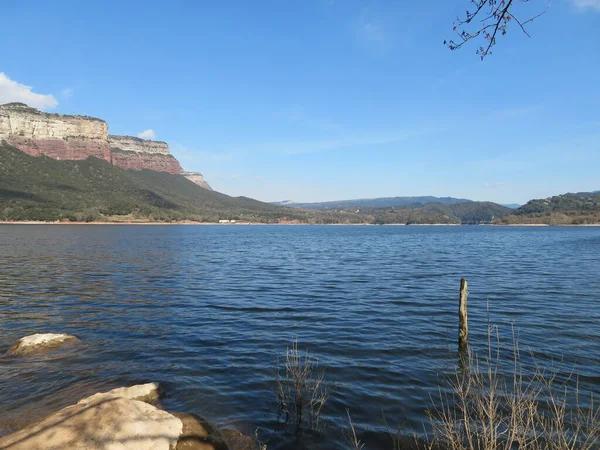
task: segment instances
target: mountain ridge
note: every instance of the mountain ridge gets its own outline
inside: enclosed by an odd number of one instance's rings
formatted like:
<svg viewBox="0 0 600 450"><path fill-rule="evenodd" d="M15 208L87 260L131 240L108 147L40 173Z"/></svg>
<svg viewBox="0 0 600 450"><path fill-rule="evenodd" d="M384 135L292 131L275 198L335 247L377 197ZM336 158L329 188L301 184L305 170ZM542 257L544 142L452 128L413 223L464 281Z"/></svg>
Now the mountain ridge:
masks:
<svg viewBox="0 0 600 450"><path fill-rule="evenodd" d="M84 160L91 156L105 160L114 165L129 170L141 170L145 169L176 174L182 171L179 161L171 154L168 144L164 142L142 139L138 137L110 135L107 122L98 118L81 115L69 115L43 112L20 102L13 102L0 105L0 139L28 154L37 157L43 155L58 160Z"/></svg>
<svg viewBox="0 0 600 450"><path fill-rule="evenodd" d="M321 210L326 209L339 209L367 207L375 208L419 206L436 203L447 204L451 204L473 202L472 200L449 197L423 196L397 196L395 197L381 197L334 201L320 202L296 202L289 200L278 202L271 202L275 204L297 208Z"/></svg>
<svg viewBox="0 0 600 450"><path fill-rule="evenodd" d="M182 175L149 170L131 171L112 165L104 159L92 157L83 160L61 161L45 156L31 156L8 144L0 140L0 221L74 221L78 222L128 220L139 220L153 222L165 222L189 220L200 222L216 222L222 219L234 219L246 221L276 222L287 218L299 220L304 217L301 212L246 198L234 198L199 186Z"/></svg>
<svg viewBox="0 0 600 450"><path fill-rule="evenodd" d="M561 194L541 199L533 199L518 208L510 215L501 218L496 222L499 224L537 223L551 225L584 225L600 223L600 191L593 191L591 192L582 192Z"/></svg>
<svg viewBox="0 0 600 450"><path fill-rule="evenodd" d="M600 193L565 194L544 199L535 199L515 210L490 202L473 202L413 204L408 206L372 207L315 210L285 207L243 197L231 197L199 186L183 175L149 170L125 170L101 158L89 157L84 160L58 160L42 155L33 157L0 139L0 221L133 222L201 222L236 221L260 223L357 224L497 224L542 223L562 225L600 223ZM443 198L450 202L461 199Z"/></svg>

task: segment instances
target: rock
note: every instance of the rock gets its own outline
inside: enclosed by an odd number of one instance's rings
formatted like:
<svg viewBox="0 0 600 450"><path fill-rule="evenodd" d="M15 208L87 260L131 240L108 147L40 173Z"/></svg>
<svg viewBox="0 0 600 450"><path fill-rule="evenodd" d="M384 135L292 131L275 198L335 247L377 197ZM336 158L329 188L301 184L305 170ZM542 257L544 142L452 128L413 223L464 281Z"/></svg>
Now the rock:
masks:
<svg viewBox="0 0 600 450"><path fill-rule="evenodd" d="M82 399L75 405L64 408L36 424L0 439L0 449L21 450L61 450L65 449L84 450L229 450L224 438L218 430L207 421L193 414L171 414L145 402L158 397L160 391L158 383L119 388Z"/></svg>
<svg viewBox="0 0 600 450"><path fill-rule="evenodd" d="M79 342L79 339L74 336L66 334L40 333L35 334L24 337L15 342L7 351L3 356L19 356L32 354L43 353L57 348L67 343Z"/></svg>
<svg viewBox="0 0 600 450"><path fill-rule="evenodd" d="M118 149L125 152L144 153L150 153L168 155L171 153L167 142L149 140L131 136L108 135L108 140L109 146L113 149Z"/></svg>
<svg viewBox="0 0 600 450"><path fill-rule="evenodd" d="M7 437L0 439L0 448L14 450L64 450L169 450L174 449L183 429L182 420L145 402L123 398L113 397L111 398L102 398L90 403L82 402L65 408L39 422Z"/></svg>
<svg viewBox="0 0 600 450"><path fill-rule="evenodd" d="M160 141L155 141L129 136L124 136L108 135L108 142L111 149L111 163L127 170L143 170L145 169L175 174L179 174L181 171L180 163L170 154L170 150L167 143Z"/></svg>
<svg viewBox="0 0 600 450"><path fill-rule="evenodd" d="M106 122L99 119L83 116L75 116L45 113L21 103L12 103L10 104L0 105L0 139L5 139L8 143L33 156L45 155L55 159L68 159L81 160L93 156L110 161L110 152L107 139L108 127Z"/></svg>
<svg viewBox="0 0 600 450"><path fill-rule="evenodd" d="M173 415L181 420L183 426L183 430L175 446L175 450L229 450L222 435L216 428L203 418L193 414L175 413Z"/></svg>
<svg viewBox="0 0 600 450"><path fill-rule="evenodd" d="M82 378L65 384L65 386L50 390L34 402L20 402L13 404L11 408L4 402L0 402L0 436L5 436L23 429L26 427L39 422L60 409L73 405L76 401L90 396L98 392L105 392L113 388L115 385L100 378L80 377ZM28 365L32 363L37 366L36 361L22 361L27 357L21 358L23 365ZM52 360L49 364L53 364Z"/></svg>
<svg viewBox="0 0 600 450"><path fill-rule="evenodd" d="M266 449L266 446L261 445L261 444L257 439L244 434L238 431L234 430L223 430L222 434L229 449L230 450L261 450Z"/></svg>
<svg viewBox="0 0 600 450"><path fill-rule="evenodd" d="M80 401L78 404L94 403L103 399L116 398L122 398L141 401L143 402L152 404L160 398L162 391L158 383L149 383L141 385L137 385L129 387L123 387L114 389L104 393L98 393L91 396Z"/></svg>
<svg viewBox="0 0 600 450"><path fill-rule="evenodd" d="M204 177L200 172L196 172L182 171L181 174L183 176L192 182L208 190L213 190L206 180L205 181Z"/></svg>
<svg viewBox="0 0 600 450"><path fill-rule="evenodd" d="M112 164L127 170L141 170L145 169L176 174L181 173L181 167L176 158L171 155L168 145L164 142L146 140L128 136L109 136L107 122L91 117L45 113L21 103L9 103L0 106L0 143L3 139L9 144L32 156L44 155L57 160L84 160L91 156L105 160Z"/></svg>
<svg viewBox="0 0 600 450"><path fill-rule="evenodd" d="M176 158L171 155L148 153L122 151L118 149L111 149L111 163L126 170L133 170L137 171L146 170L151 170L159 172L165 172L173 174L179 174L181 170L180 165Z"/></svg>

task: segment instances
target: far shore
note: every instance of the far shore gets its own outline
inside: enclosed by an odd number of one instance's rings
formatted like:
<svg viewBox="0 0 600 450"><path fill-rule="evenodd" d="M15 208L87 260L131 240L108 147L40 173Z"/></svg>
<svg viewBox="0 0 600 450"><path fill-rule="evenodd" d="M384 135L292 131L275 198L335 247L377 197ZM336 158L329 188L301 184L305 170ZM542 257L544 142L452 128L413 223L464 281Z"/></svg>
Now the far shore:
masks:
<svg viewBox="0 0 600 450"><path fill-rule="evenodd" d="M436 224L407 224L403 223L391 224L378 224L366 223L346 224L342 223L332 224L319 224L288 222L273 223L251 222L237 222L233 223L205 222L182 221L176 222L135 222L131 221L123 222L65 222L57 221L53 222L39 221L0 221L0 225L142 225L147 226L170 225L193 225L206 226L204 225L235 226L267 225L282 226L317 225L334 226L374 226L378 225L387 226L483 226L506 227L599 227L600 223L592 224L552 224L554 225L539 223L505 224L482 224L478 225L458 224L446 224L442 223Z"/></svg>

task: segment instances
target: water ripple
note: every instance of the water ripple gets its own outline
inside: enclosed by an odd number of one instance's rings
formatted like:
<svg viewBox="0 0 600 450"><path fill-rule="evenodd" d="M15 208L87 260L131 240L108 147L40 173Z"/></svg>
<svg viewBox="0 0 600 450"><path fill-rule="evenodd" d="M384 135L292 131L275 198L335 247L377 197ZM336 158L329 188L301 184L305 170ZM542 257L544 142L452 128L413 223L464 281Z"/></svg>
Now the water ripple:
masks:
<svg viewBox="0 0 600 450"><path fill-rule="evenodd" d="M458 278L468 278L471 343L477 350L485 347L488 319L499 325L500 333L510 338L514 326L523 347L533 352L538 363L564 367L564 377L575 369L582 389L600 395L600 276L600 228L393 227L144 226L10 226L0 226L0 353L22 335L38 332L67 332L79 336L87 345L76 352L23 359L0 359L0 435L91 393L130 383L157 381L166 386L165 408L202 414L222 425L234 425L251 434L256 427L271 431L274 421L274 380L276 363L294 337L321 362L333 393L325 414L334 432L344 424L345 409L350 407L355 424L379 439L386 433L381 411L391 423L404 423L419 429L440 379L454 371ZM286 447L273 437L274 448Z"/></svg>

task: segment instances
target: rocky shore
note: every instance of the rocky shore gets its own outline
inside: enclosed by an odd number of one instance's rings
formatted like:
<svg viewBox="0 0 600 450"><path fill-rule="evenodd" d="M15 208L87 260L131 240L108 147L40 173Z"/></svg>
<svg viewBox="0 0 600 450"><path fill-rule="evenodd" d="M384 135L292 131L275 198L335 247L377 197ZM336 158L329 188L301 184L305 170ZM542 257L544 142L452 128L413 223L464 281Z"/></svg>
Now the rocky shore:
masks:
<svg viewBox="0 0 600 450"><path fill-rule="evenodd" d="M160 408L159 400L163 392L159 384L152 383L118 388L107 392L97 393L51 414L42 420L7 436L0 437L0 450L57 450L70 449L103 450L252 450L261 448L257 441L235 430L219 430L205 419L195 414L168 412ZM81 343L79 339L72 335L47 333L30 335L20 339L8 349L2 358L26 357L31 355L54 351L66 346Z"/></svg>

